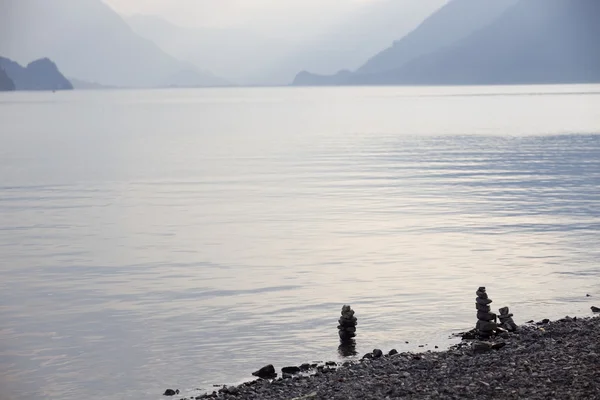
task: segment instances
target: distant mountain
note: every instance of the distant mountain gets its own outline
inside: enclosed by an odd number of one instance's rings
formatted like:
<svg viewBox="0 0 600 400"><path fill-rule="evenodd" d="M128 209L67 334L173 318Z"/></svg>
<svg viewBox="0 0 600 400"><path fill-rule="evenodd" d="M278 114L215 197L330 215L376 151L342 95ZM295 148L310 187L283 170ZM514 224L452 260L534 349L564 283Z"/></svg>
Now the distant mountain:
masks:
<svg viewBox="0 0 600 400"><path fill-rule="evenodd" d="M0 67L8 76L14 84L16 90L72 90L73 86L61 73L53 62L47 58L37 60L30 63L25 67L23 67L17 63L7 58L0 57Z"/></svg>
<svg viewBox="0 0 600 400"><path fill-rule="evenodd" d="M600 82L600 47L597 43L600 33L600 0L519 0L486 26L446 46L417 57L396 68L398 58L391 57L391 52L372 59L361 70L376 71L372 73L354 73L336 84L353 85L430 84L492 84ZM306 84L315 78L302 74L297 77L296 84ZM391 68L385 72L385 59L396 61L390 63ZM459 0L449 2L448 7L457 5ZM398 44L397 47L411 46Z"/></svg>
<svg viewBox="0 0 600 400"><path fill-rule="evenodd" d="M0 91L14 91L15 87L14 83L2 68L0 68Z"/></svg>
<svg viewBox="0 0 600 400"><path fill-rule="evenodd" d="M227 82L208 73L189 63L182 62L167 54L152 42L135 34L123 19L107 5L100 0L1 0L0 5L0 53L21 62L46 56L50 57L59 64L66 75L80 80L115 86L130 87L183 86L204 86L225 85ZM177 75L185 70L185 80ZM178 81L171 81L172 77L177 77Z"/></svg>
<svg viewBox="0 0 600 400"><path fill-rule="evenodd" d="M288 84L293 80L298 71L310 71L322 75L335 74L341 70L354 70L362 65L368 57L386 47L396 39L403 36L412 30L428 16L445 4L447 0L378 0L376 1L363 1L363 8L350 18L339 23L317 37L288 50L282 54L282 60L267 72Z"/></svg>
<svg viewBox="0 0 600 400"><path fill-rule="evenodd" d="M520 0L516 5L510 8L490 25L446 48L418 58L397 69L381 73L353 76L346 82L352 84L509 84L532 83L573 83L600 82L600 47L597 42L600 37L600 0Z"/></svg>
<svg viewBox="0 0 600 400"><path fill-rule="evenodd" d="M413 29L425 18L444 4L446 0L376 0L362 3L358 6L349 7L347 3L341 2L338 9L340 17L324 30L306 29L300 32L283 32L279 35L262 33L248 27L220 29L212 28L185 28L176 26L156 16L132 16L126 20L136 33L156 43L166 52L177 58L206 67L230 79L243 84L289 84L298 71L305 69L324 74L333 73L341 69L356 69L371 55L389 45L392 41ZM287 29L299 29L297 25Z"/></svg>
<svg viewBox="0 0 600 400"><path fill-rule="evenodd" d="M420 56L439 50L460 40L488 25L510 7L516 4L518 0L451 0L427 18L415 29L402 38L396 41L389 47L373 56L355 71L352 75L369 74L383 72L398 68ZM342 85L351 79L351 75L345 73L341 75L325 76L304 71L297 75L294 81L294 85Z"/></svg>
<svg viewBox="0 0 600 400"><path fill-rule="evenodd" d="M377 73L401 67L406 63L420 56L436 51L453 44L491 23L510 7L516 4L518 0L452 0L428 18L415 30L396 42L390 47L379 53L370 59L355 72L360 74Z"/></svg>

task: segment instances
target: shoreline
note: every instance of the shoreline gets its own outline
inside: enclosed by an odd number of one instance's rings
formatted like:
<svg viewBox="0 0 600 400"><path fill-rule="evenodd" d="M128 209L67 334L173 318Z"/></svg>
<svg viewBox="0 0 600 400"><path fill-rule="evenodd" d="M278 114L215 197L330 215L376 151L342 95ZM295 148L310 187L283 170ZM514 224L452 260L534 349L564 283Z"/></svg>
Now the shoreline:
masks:
<svg viewBox="0 0 600 400"><path fill-rule="evenodd" d="M377 351L357 361L347 361L342 364L331 362L317 366L313 365L298 374L286 374L283 378L280 368L276 379L258 379L235 386L224 387L213 392L185 398L174 393L177 399L273 400L378 399L410 398L455 399L471 398L536 399L558 398L563 399L600 399L600 315L582 318L566 317L555 321L543 320L539 322L520 325L516 332L484 341L464 340L444 351L409 352L381 355ZM495 349L480 343L496 343Z"/></svg>

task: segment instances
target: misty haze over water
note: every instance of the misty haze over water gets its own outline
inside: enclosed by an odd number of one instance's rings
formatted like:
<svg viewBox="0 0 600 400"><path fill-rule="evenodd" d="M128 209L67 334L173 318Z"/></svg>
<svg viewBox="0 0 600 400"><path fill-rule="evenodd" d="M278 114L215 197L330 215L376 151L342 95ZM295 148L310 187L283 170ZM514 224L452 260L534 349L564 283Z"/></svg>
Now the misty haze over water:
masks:
<svg viewBox="0 0 600 400"><path fill-rule="evenodd" d="M214 89L0 94L0 273L0 300L3 323L0 332L0 372L5 398L118 399L160 396L165 387L178 386L186 396L216 384L231 384L248 378L250 372L270 361L278 366L338 358L336 322L342 304L351 303L359 319L357 350L361 354L375 347L414 350L421 344L446 346L450 333L472 328L475 317L470 300L475 288L485 282L496 306L509 305L518 323L543 316L549 318L585 314L590 305L584 294L599 292L598 248L600 221L600 85L570 86L479 87Z"/></svg>

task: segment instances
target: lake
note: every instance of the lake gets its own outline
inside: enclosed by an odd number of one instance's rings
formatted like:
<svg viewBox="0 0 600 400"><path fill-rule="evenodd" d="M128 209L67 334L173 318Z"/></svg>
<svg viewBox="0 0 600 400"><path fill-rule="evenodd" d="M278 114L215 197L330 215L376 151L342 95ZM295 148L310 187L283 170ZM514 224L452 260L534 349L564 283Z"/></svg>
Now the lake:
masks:
<svg viewBox="0 0 600 400"><path fill-rule="evenodd" d="M591 315L590 306L600 304L600 85L577 86L326 88L266 88L35 93L0 93L0 374L3 400L30 398L68 400L158 398L167 387L180 388L185 396L197 395L217 384L234 384L249 379L251 372L270 362L278 368L308 361L341 360L336 327L342 304L352 304L358 318L357 355L379 348L415 351L446 347L454 342L448 336L475 326L475 288L486 285L494 310L509 305L518 324L533 319Z"/></svg>

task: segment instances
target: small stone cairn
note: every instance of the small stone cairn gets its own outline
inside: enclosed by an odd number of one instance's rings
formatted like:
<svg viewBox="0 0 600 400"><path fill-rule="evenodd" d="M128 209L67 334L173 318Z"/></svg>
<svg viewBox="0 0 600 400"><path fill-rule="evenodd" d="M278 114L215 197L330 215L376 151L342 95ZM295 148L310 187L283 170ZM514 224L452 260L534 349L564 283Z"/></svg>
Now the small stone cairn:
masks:
<svg viewBox="0 0 600 400"><path fill-rule="evenodd" d="M517 326L512 318L513 314L509 313L509 309L508 307L504 307L499 309L500 315L499 313L498 319L499 317L500 326L510 332L513 332L517 330Z"/></svg>
<svg viewBox="0 0 600 400"><path fill-rule="evenodd" d="M341 343L344 344L348 344L352 343L353 339L356 335L356 331L357 319L353 314L355 313L349 305L344 305L341 312L341 316L339 320L338 331Z"/></svg>
<svg viewBox="0 0 600 400"><path fill-rule="evenodd" d="M476 326L477 332L481 338L488 338L494 334L498 326L496 322L497 318L496 314L491 312L489 304L493 302L488 297L485 287L479 287L476 292L477 298L476 297L477 318L478 320Z"/></svg>

